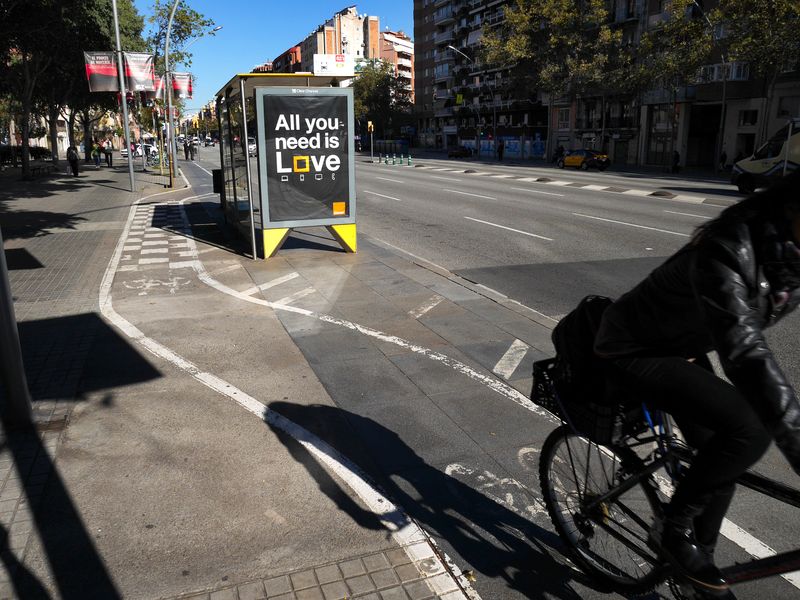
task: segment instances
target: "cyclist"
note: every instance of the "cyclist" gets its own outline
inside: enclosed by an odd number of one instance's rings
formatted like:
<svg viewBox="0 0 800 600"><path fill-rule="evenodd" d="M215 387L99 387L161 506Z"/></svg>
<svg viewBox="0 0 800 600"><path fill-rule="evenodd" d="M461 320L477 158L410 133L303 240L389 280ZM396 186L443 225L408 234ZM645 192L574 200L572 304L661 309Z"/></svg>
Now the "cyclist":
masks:
<svg viewBox="0 0 800 600"><path fill-rule="evenodd" d="M800 475L800 403L767 344L763 331L796 308L800 301L800 169L774 187L739 202L696 230L690 242L604 312L595 343L595 353L613 363L623 385L654 407L671 413L689 444L698 451L695 460L679 482L661 523L654 524L650 539L661 555L698 589L716 595L727 594L727 584L714 564L713 555L719 531L734 492L736 479L761 458L773 438L794 469ZM714 375L707 353L715 350L732 385Z"/></svg>

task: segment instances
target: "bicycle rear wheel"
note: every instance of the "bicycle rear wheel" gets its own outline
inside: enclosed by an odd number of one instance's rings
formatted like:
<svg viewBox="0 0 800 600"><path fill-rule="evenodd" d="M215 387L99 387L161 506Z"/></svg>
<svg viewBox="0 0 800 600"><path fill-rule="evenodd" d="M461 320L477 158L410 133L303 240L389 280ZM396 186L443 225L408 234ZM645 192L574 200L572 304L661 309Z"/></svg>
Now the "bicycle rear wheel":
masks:
<svg viewBox="0 0 800 600"><path fill-rule="evenodd" d="M629 449L600 446L574 433L569 426L564 425L550 434L545 442L540 459L540 484L547 509L558 534L570 550L576 562L585 572L612 585L618 590L633 593L649 591L666 576L656 555L647 545L649 529L656 515L660 515L661 505L651 478L644 479L613 500L600 503L593 502L632 475L643 470L643 462Z"/></svg>

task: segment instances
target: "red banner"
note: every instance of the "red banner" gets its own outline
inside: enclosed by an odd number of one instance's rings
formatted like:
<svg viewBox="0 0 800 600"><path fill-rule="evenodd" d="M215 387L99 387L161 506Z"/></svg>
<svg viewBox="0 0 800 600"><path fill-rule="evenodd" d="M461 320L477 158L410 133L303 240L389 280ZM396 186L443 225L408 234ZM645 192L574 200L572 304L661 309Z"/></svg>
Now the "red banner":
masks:
<svg viewBox="0 0 800 600"><path fill-rule="evenodd" d="M119 92L119 82L117 64L113 52L100 51L102 52L84 52L86 74L89 85L90 92Z"/></svg>
<svg viewBox="0 0 800 600"><path fill-rule="evenodd" d="M174 93L180 98L191 99L193 91L192 86L192 77L190 73L172 73L172 85Z"/></svg>
<svg viewBox="0 0 800 600"><path fill-rule="evenodd" d="M124 57L125 73L127 89L131 91L155 91L154 81L155 77L154 70L153 55L145 53L129 53L125 52Z"/></svg>

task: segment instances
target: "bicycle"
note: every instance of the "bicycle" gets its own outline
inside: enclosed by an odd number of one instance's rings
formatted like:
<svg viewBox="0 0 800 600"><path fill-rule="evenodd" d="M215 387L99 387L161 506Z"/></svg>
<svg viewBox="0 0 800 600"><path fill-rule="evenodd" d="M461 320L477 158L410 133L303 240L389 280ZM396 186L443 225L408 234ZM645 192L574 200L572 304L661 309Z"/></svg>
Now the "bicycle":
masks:
<svg viewBox="0 0 800 600"><path fill-rule="evenodd" d="M560 397L554 379L555 359L534 362L533 401L551 411L565 423L548 435L542 449L539 469L540 485L547 510L558 534L569 550L575 562L584 572L624 593L636 594L645 593L666 581L678 600L704 597L676 576L671 567L658 557L657 546L650 538L652 524L663 516L671 491L682 471L691 463L693 451L679 439L667 414L643 406L634 408L592 403L571 403ZM722 573L730 585L800 570L800 548L772 556L722 568ZM800 490L749 471L737 483L791 506L800 507Z"/></svg>

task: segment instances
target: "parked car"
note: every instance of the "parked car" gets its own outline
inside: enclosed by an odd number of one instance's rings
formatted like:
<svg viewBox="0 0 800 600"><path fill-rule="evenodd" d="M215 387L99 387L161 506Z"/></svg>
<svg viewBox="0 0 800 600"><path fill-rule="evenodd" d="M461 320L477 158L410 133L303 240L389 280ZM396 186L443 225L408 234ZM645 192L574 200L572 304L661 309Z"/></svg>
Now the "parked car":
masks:
<svg viewBox="0 0 800 600"><path fill-rule="evenodd" d="M254 137L248 137L248 152L249 156L256 156L257 154L257 150L256 141Z"/></svg>
<svg viewBox="0 0 800 600"><path fill-rule="evenodd" d="M467 147L462 145L455 148L450 149L448 152L448 158L468 158L472 156L472 150Z"/></svg>
<svg viewBox="0 0 800 600"><path fill-rule="evenodd" d="M155 151L157 153L157 147L151 144L134 144L135 148L134 155L133 153L134 158L141 157L143 156L143 151L146 156ZM127 158L128 154L128 148L124 146L120 148L120 153L123 158Z"/></svg>
<svg viewBox="0 0 800 600"><path fill-rule="evenodd" d="M779 180L784 174L793 172L800 159L800 119L795 118L772 135L767 142L757 149L752 156L739 160L734 163L732 175L732 183L737 186L740 192L750 194L758 188L765 187Z"/></svg>
<svg viewBox="0 0 800 600"><path fill-rule="evenodd" d="M580 149L567 152L565 155L558 159L557 165L559 168L572 167L580 168L582 170L587 170L590 168L596 168L602 171L606 169L610 163L608 156L593 150L585 149Z"/></svg>

